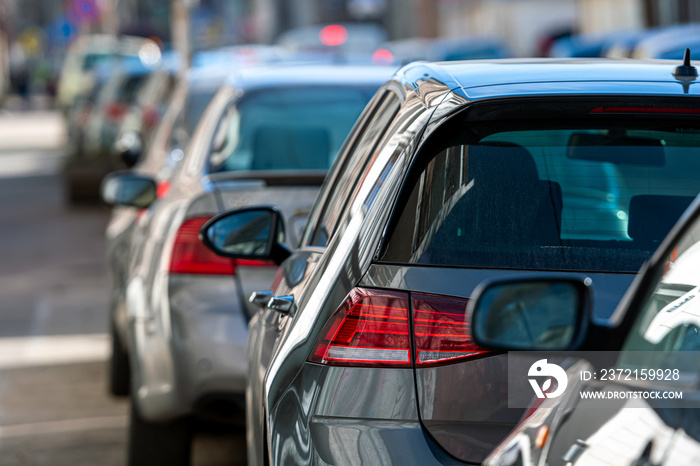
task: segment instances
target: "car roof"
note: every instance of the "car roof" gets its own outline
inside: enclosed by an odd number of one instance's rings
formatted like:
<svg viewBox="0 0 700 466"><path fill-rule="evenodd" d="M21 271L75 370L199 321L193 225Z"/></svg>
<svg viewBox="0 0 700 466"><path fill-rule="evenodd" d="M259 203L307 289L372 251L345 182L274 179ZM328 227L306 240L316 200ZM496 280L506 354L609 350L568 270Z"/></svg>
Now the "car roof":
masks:
<svg viewBox="0 0 700 466"><path fill-rule="evenodd" d="M396 67L333 65L312 65L274 65L249 67L238 70L229 77L227 84L243 91L248 91L257 89L292 86L356 85L379 86L390 78L396 72Z"/></svg>
<svg viewBox="0 0 700 466"><path fill-rule="evenodd" d="M407 90L419 89L421 83L429 80L440 82L447 88L469 100L504 97L562 95L700 95L700 87L677 80L672 74L676 66L681 65L680 61L658 60L603 59L575 59L512 59L410 64L398 71L394 78ZM434 86L428 86L425 92L434 92Z"/></svg>

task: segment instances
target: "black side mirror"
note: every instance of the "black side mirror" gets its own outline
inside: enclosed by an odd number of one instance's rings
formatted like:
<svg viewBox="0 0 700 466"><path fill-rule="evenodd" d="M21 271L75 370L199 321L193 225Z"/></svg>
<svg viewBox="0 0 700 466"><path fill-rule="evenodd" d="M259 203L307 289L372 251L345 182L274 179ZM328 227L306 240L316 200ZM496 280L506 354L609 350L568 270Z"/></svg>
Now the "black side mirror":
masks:
<svg viewBox="0 0 700 466"><path fill-rule="evenodd" d="M101 191L102 198L108 205L131 206L141 208L147 208L157 199L157 188L155 180L149 177L136 174L129 171L117 171L106 176L102 182Z"/></svg>
<svg viewBox="0 0 700 466"><path fill-rule="evenodd" d="M114 148L115 153L129 169L133 167L141 158L143 151L143 142L141 137L137 132L129 131L120 136L115 143Z"/></svg>
<svg viewBox="0 0 700 466"><path fill-rule="evenodd" d="M471 330L474 341L480 346L490 349L512 351L560 351L576 349L583 341L591 318L592 296L590 279L580 280L568 278L537 277L532 279L500 280L481 284L475 291L468 305L467 315L471 315Z"/></svg>
<svg viewBox="0 0 700 466"><path fill-rule="evenodd" d="M284 243L285 232L283 219L276 207L254 207L228 211L214 217L203 225L200 231L200 239L206 246L220 256L241 259L270 260L279 265L292 253Z"/></svg>

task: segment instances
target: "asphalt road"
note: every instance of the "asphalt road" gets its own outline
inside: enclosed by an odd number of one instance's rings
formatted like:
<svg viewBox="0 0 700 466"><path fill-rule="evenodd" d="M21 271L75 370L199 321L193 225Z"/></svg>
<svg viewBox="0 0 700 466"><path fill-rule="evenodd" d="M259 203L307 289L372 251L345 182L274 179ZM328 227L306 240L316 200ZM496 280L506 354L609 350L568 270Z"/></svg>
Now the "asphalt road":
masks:
<svg viewBox="0 0 700 466"><path fill-rule="evenodd" d="M109 341L106 334L108 281L104 236L109 210L100 206L72 208L66 206L58 173L62 157L63 131L60 115L50 112L0 112L0 465L125 465L128 418L128 401L107 396L105 375ZM244 440L241 432L209 432L198 435L194 445L194 465L245 465Z"/></svg>

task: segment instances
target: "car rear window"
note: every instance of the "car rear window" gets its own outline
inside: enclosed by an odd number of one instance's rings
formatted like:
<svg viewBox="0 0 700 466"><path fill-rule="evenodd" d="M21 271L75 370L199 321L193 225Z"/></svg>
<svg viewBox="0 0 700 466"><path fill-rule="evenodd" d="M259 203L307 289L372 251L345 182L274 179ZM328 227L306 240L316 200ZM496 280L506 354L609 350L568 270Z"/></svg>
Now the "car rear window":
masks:
<svg viewBox="0 0 700 466"><path fill-rule="evenodd" d="M353 124L376 90L372 88L337 87L333 88L302 88L270 89L252 93L227 109L217 128L212 144L210 160L210 171L328 169Z"/></svg>
<svg viewBox="0 0 700 466"><path fill-rule="evenodd" d="M397 214L380 260L391 263L494 268L582 271L636 272L657 246L700 189L700 126L690 119L647 117L620 116L600 118L486 121L471 121L448 125L438 138L425 146Z"/></svg>

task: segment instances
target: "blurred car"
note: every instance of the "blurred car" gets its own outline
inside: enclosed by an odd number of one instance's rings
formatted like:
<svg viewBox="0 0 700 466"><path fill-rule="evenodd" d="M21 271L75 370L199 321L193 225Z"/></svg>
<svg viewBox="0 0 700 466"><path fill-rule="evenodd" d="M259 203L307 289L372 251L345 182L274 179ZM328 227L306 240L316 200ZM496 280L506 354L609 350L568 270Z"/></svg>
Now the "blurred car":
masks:
<svg viewBox="0 0 700 466"><path fill-rule="evenodd" d="M700 370L700 322L695 301L699 284L697 255L700 244L700 197L688 209L641 272L606 326L591 319L592 289L583 279L539 278L492 282L484 285L474 298L471 328L475 339L485 347L499 351L543 351L580 350L569 357L566 389L561 396L535 399L523 420L485 461L485 465L574 465L578 464L693 465L700 459L700 414L698 410ZM588 361L597 349L612 352L604 364ZM559 304L555 313L542 313L541 309L552 299ZM534 320L538 322L527 335L517 323ZM583 397L584 393L619 395L611 399ZM653 397L668 392L681 394L681 398ZM519 308L519 316L506 317L507 309ZM578 294L579 298L566 300L561 297Z"/></svg>
<svg viewBox="0 0 700 466"><path fill-rule="evenodd" d="M182 60L176 52L170 51L163 54L158 66L153 72L149 74L144 83L139 87L134 98L122 119L117 134L116 141L122 135L132 133L137 135L144 145L149 145L151 135L162 115L175 87L177 75L180 71L182 66Z"/></svg>
<svg viewBox="0 0 700 466"><path fill-rule="evenodd" d="M464 36L437 39L417 38L404 39L385 43L373 54L373 61L380 64L386 60L391 63L404 64L419 60L436 61L448 61L507 58L513 56L502 43L494 38L479 36Z"/></svg>
<svg viewBox="0 0 700 466"><path fill-rule="evenodd" d="M82 144L67 156L62 169L67 199L71 204L98 199L101 180L110 171L120 168L125 168L124 162L115 156L114 145L118 137L121 124L131 105L135 102L140 90L154 71L154 67L147 65L138 57L123 57L108 68L109 76L98 92L95 102L84 126L79 141Z"/></svg>
<svg viewBox="0 0 700 466"><path fill-rule="evenodd" d="M548 52L548 56L554 58L576 58L599 57L604 56L607 49L617 38L619 34L614 34L594 35L574 35L563 37L554 41Z"/></svg>
<svg viewBox="0 0 700 466"><path fill-rule="evenodd" d="M640 30L638 31L628 31L614 34L611 41L607 43L602 56L609 58L632 58L639 43L649 36L654 34L654 30Z"/></svg>
<svg viewBox="0 0 700 466"><path fill-rule="evenodd" d="M209 50L205 50L195 53L192 59L192 67L195 68L207 66L216 66L225 63L231 66L246 66L275 63L281 63L286 61L289 53L279 46L256 44L247 44L249 45L223 47Z"/></svg>
<svg viewBox="0 0 700 466"><path fill-rule="evenodd" d="M233 70L227 66L206 66L189 70L174 91L167 108L154 133L153 138L144 151L140 137L132 134L130 142L123 140L129 138L128 134L122 136L121 150L130 152L127 157L139 161L133 168L133 173L149 177L156 183L156 197L161 198L168 194L171 179L176 167L184 157L184 151L188 145L197 123L209 103ZM145 223L154 210L155 206L148 209L130 207L116 207L113 211L106 231L107 247L111 276L110 308L110 333L112 337L112 350L108 386L111 394L117 396L128 396L130 388L130 372L128 356L126 349L126 288L131 258L132 241L137 222Z"/></svg>
<svg viewBox="0 0 700 466"><path fill-rule="evenodd" d="M108 80L113 66L108 62L104 62L96 65L92 72L93 76L89 91L86 91L75 97L72 104L67 110L65 117L66 127L66 135L65 152L67 157L79 157L84 145L84 136L87 125L96 109L96 104L100 93L103 87Z"/></svg>
<svg viewBox="0 0 700 466"><path fill-rule="evenodd" d="M278 39L276 44L299 60L320 61L329 61L337 63L362 64L368 64L372 62L372 55L387 39L387 34L383 27L374 23L361 23L328 24L302 27L289 30L283 33Z"/></svg>
<svg viewBox="0 0 700 466"><path fill-rule="evenodd" d="M682 59L685 48L697 46L700 41L700 23L691 23L689 24L676 25L663 28L654 29L647 34L637 43L632 52L631 57L636 58L647 58Z"/></svg>
<svg viewBox="0 0 700 466"><path fill-rule="evenodd" d="M131 235L124 320L115 317L115 336L126 351L131 372L131 414L129 452L130 464L188 464L192 419L199 417L232 422L242 419L247 361L247 326L254 309L244 298L253 290L268 287L274 275L274 264L257 261L231 261L212 254L198 239L199 228L215 214L251 203L276 203L286 215L288 237L295 239L328 169L352 125L378 87L392 72L379 67L280 66L243 68L230 77L202 117L184 157L171 178L168 195L157 201L157 182L151 177L131 172L115 173L106 178L103 190L105 199L113 204L154 209L138 221Z"/></svg>
<svg viewBox="0 0 700 466"><path fill-rule="evenodd" d="M137 56L144 45L152 43L149 39L127 36L119 37L103 34L81 35L73 41L67 51L61 72L56 97L56 103L66 114L79 96L85 96L92 89L94 82L94 76L92 72L99 63L112 63L122 56Z"/></svg>
<svg viewBox="0 0 700 466"><path fill-rule="evenodd" d="M380 89L356 124L327 178L304 229L298 249L291 251L280 230L284 215L271 206L224 213L201 229L203 241L220 255L238 260L272 260L281 265L269 292L258 292L250 298L262 308L250 321L247 426L249 464L443 464L458 461L478 463L513 429L525 410L508 407L506 400L507 356L480 347L472 340L466 312L469 295L485 279L557 272L569 277L585 273L598 289L593 298L598 318L608 318L637 271L699 189L700 145L697 127L698 91L674 75L674 63L561 60L499 60L407 65Z"/></svg>

